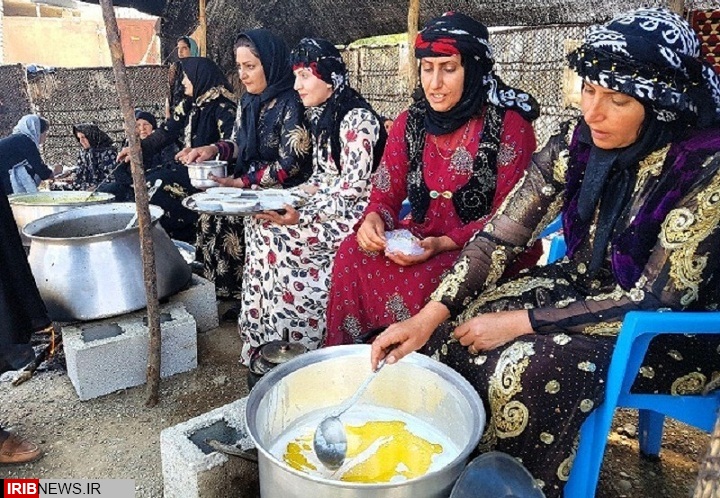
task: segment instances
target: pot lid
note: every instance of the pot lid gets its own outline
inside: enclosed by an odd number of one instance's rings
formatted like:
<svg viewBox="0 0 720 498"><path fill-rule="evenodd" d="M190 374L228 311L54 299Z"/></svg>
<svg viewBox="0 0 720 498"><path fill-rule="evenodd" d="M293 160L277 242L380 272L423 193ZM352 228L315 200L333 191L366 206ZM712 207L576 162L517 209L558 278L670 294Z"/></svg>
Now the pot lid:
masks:
<svg viewBox="0 0 720 498"><path fill-rule="evenodd" d="M271 363L276 364L284 363L308 351L307 348L300 343L284 341L275 341L265 344L262 348L261 355L263 359Z"/></svg>

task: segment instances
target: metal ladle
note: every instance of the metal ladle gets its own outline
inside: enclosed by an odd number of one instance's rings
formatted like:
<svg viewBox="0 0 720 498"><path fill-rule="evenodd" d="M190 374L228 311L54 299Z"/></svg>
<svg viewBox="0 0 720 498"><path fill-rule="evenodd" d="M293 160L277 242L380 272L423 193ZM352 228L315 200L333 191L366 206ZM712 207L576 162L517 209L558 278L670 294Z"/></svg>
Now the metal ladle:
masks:
<svg viewBox="0 0 720 498"><path fill-rule="evenodd" d="M344 427L339 417L349 409L362 395L370 383L385 364L387 356L379 362L375 371L371 373L359 387L353 396L340 405L335 413L323 419L318 426L314 434L313 443L313 447L316 454L321 463L327 468L334 471L341 467L345 460L347 452L347 438Z"/></svg>
<svg viewBox="0 0 720 498"><path fill-rule="evenodd" d="M162 184L162 180L157 178L154 184L148 191L148 203L152 198L152 197L156 192ZM133 227L137 220L138 216L137 211L132 217L129 222L124 229L128 229Z"/></svg>

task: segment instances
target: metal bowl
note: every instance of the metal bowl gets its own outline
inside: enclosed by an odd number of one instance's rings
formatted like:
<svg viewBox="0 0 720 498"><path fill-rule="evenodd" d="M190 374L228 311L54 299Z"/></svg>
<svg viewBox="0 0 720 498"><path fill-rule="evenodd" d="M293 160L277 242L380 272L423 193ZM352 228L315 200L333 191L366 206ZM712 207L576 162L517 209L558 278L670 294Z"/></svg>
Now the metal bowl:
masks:
<svg viewBox="0 0 720 498"><path fill-rule="evenodd" d="M43 192L16 194L9 195L8 199L24 245L29 245L30 241L22 232L24 227L29 223L45 216L65 211L82 206L108 203L113 201L115 197L113 194L97 192L93 193L86 191L49 191Z"/></svg>
<svg viewBox="0 0 720 498"><path fill-rule="evenodd" d="M219 186L220 184L208 178L210 174L211 174L217 177L227 177L227 162L223 161L213 160L187 164L188 172L191 184L197 188L206 188Z"/></svg>
<svg viewBox="0 0 720 498"><path fill-rule="evenodd" d="M276 367L262 377L250 392L246 408L247 431L258 449L260 485L263 498L283 498L289 496L311 496L315 498L375 498L379 496L397 498L443 498L448 496L455 481L465 466L469 456L479 442L485 423L485 412L477 392L461 375L449 367L418 353L408 355L395 365L389 365L374 379L362 397L363 410L384 407L406 412L430 425L450 441L461 451L454 459L438 470L407 481L371 484L340 481L321 478L295 470L273 454L270 449L282 433L319 411L326 414L350 397L370 372L370 345L351 345L330 347L306 353Z"/></svg>

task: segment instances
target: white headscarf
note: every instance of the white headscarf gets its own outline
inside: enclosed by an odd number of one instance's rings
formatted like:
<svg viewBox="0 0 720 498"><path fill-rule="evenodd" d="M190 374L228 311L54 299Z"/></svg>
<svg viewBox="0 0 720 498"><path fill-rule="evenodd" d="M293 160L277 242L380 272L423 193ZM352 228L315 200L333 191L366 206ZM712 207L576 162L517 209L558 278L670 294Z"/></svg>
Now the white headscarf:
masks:
<svg viewBox="0 0 720 498"><path fill-rule="evenodd" d="M36 145L39 149L40 145L41 125L40 118L34 114L30 114L22 117L12 131L13 134L22 134L30 138Z"/></svg>

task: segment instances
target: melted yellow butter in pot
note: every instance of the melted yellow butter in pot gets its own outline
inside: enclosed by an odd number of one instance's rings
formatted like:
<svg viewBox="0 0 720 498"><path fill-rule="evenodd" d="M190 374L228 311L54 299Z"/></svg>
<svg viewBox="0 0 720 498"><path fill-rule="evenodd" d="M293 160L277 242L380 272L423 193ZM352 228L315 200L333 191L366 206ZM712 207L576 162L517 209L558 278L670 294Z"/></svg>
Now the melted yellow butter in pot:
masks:
<svg viewBox="0 0 720 498"><path fill-rule="evenodd" d="M348 442L348 450L345 464L341 467L339 476L333 476L342 481L362 483L382 483L400 480L407 480L422 476L428 472L436 456L443 453L443 445L432 442L410 431L405 422L394 420L370 421L357 425L345 425ZM314 473L319 469L312 445L313 433L305 433L287 443L283 458L288 465L299 471Z"/></svg>

